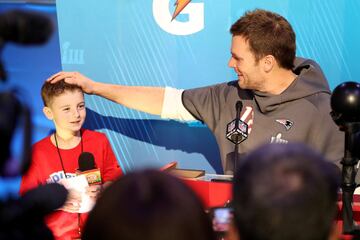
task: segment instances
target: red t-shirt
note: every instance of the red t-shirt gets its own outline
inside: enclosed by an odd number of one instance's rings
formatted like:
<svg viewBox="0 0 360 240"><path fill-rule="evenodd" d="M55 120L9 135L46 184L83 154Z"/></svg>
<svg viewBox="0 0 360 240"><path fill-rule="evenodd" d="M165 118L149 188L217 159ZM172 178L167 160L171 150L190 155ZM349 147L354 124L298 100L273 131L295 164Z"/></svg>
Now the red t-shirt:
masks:
<svg viewBox="0 0 360 240"><path fill-rule="evenodd" d="M62 179L65 178L57 148L51 143L50 136L48 136L33 145L32 152L32 163L30 169L22 178L20 189L21 195L27 191L40 185L52 182L57 182ZM82 129L82 139L83 151L93 153L96 165L100 170L103 183L109 181L113 181L122 174L121 170L107 138L103 133ZM59 239L63 240L70 239L79 238L78 213L70 213L59 210L51 214L46 217L46 222L48 226L53 232L55 239ZM68 178L76 176L76 171L78 168L78 159L81 152L81 142L74 149L60 149L61 156L66 174ZM84 213L80 215L80 228L83 226L88 214Z"/></svg>

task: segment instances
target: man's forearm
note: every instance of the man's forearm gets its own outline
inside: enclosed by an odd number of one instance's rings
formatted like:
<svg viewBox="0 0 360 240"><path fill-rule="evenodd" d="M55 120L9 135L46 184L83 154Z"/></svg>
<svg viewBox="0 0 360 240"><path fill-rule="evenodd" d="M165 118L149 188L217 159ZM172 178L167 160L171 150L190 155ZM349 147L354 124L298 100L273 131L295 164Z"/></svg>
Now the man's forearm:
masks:
<svg viewBox="0 0 360 240"><path fill-rule="evenodd" d="M152 114L158 115L162 114L161 113L164 97L164 93L165 89L161 87L154 87L132 86L117 85L98 82L95 82L93 88L93 94L101 96L115 102L127 107Z"/></svg>

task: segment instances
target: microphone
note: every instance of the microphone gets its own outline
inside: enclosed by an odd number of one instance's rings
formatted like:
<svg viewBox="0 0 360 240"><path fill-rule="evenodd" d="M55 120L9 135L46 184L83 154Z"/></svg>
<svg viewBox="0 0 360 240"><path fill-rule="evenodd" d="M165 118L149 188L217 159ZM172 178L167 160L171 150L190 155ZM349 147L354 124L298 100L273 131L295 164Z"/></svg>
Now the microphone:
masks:
<svg viewBox="0 0 360 240"><path fill-rule="evenodd" d="M13 201L7 202L9 203L3 205L0 209L1 222L5 221L5 223L14 223L20 221L27 221L31 222L31 220L41 219L55 210L63 206L67 198L68 192L65 187L59 184L54 183L50 184L42 185L25 193L20 199Z"/></svg>
<svg viewBox="0 0 360 240"><path fill-rule="evenodd" d="M78 162L78 167L79 165L78 171L78 175L85 175L86 178L90 186L91 185L102 184L100 169L97 168L95 162L94 156L92 153L88 152L82 152L79 157Z"/></svg>
<svg viewBox="0 0 360 240"><path fill-rule="evenodd" d="M49 17L43 15L36 12L17 10L11 10L13 11L8 11L0 15L0 42L5 41L3 42L9 41L24 45L37 44L41 44L45 43L49 39L52 34L53 30L53 24Z"/></svg>
<svg viewBox="0 0 360 240"><path fill-rule="evenodd" d="M236 106L236 117L234 120L227 124L226 133L226 138L232 142L236 145L247 139L248 135L248 124L243 121L240 119L240 115L243 105L241 101L237 101Z"/></svg>

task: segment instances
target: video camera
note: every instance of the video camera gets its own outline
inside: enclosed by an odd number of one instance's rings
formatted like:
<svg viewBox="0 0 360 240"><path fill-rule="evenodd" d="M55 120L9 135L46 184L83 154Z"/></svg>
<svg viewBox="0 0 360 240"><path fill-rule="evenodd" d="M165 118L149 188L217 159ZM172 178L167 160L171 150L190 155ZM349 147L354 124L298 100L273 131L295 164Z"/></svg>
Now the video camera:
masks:
<svg viewBox="0 0 360 240"><path fill-rule="evenodd" d="M0 239L53 239L52 233L46 226L44 222L44 217L48 214L61 207L67 199L67 191L62 185L56 184L46 184L29 191L18 199L8 199L4 202L0 202ZM18 176L24 174L30 166L31 158L31 115L29 106L21 101L21 92L17 89L0 92L0 177L9 177ZM53 25L50 19L46 16L36 12L16 10L12 10L4 13L0 13L0 54L7 42L24 45L36 45L45 43L50 37L53 31ZM21 159L17 160L11 156L11 145L14 133L18 128L21 123L22 127L23 145ZM0 57L0 83L6 81L7 77L6 71Z"/></svg>
<svg viewBox="0 0 360 240"><path fill-rule="evenodd" d="M31 152L31 116L29 107L24 103L22 103L19 99L17 90L12 90L5 92L0 92L0 172L0 176L12 176L24 174L30 165ZM0 14L0 54L7 42L12 42L16 44L27 45L36 45L45 43L50 37L53 31L53 25L48 17L36 12L16 10L12 10ZM10 145L16 128L21 121L23 124L23 149L21 159L16 161L11 156ZM0 57L0 80L5 82L7 78L7 74Z"/></svg>

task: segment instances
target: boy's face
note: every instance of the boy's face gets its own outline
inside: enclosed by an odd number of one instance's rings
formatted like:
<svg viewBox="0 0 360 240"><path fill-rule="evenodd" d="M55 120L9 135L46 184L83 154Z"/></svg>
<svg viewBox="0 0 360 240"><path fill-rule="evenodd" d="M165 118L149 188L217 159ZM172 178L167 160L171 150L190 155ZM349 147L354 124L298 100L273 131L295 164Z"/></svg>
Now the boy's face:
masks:
<svg viewBox="0 0 360 240"><path fill-rule="evenodd" d="M53 121L57 132L75 133L80 130L85 120L86 114L85 104L84 99L84 94L80 91L76 90L74 91L66 91L62 94L58 96L53 97L48 107L44 107L43 111L47 118Z"/></svg>

